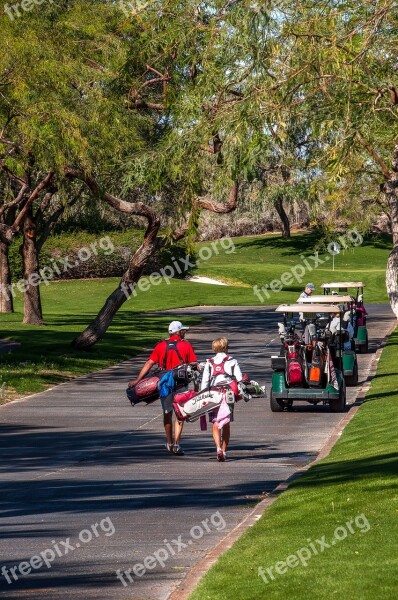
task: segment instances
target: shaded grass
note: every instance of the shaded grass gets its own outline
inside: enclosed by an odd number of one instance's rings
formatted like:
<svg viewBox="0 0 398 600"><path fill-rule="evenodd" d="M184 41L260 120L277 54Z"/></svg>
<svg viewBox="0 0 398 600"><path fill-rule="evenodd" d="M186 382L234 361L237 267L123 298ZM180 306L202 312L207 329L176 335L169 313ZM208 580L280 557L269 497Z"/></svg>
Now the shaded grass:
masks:
<svg viewBox="0 0 398 600"><path fill-rule="evenodd" d="M353 600L396 599L396 541L398 533L398 456L396 444L396 430L398 410L398 370L396 358L397 328L382 355L377 372L365 402L355 417L348 425L330 455L289 486L288 490L271 506L261 518L216 564L202 580L189 600L262 600L266 597L275 600L290 598L297 600L343 598ZM343 525L348 533L346 538L309 559L306 567L301 563L281 575L275 574L275 564L314 542L319 551L320 545L315 542L324 536L328 544L333 540L335 529ZM269 575L267 584L258 574L258 566L273 569L274 581ZM353 534L346 525L350 520Z"/></svg>

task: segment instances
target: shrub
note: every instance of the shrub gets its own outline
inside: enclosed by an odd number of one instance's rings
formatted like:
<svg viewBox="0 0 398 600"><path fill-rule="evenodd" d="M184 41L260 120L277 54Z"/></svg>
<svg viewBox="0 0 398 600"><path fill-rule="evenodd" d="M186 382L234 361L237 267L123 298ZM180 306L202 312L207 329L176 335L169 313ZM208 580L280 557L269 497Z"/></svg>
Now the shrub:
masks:
<svg viewBox="0 0 398 600"><path fill-rule="evenodd" d="M121 277L128 267L130 260L143 238L142 232L138 231L122 232L115 232L96 235L85 232L80 232L76 234L62 234L51 237L43 248L39 258L41 269L48 267L54 271L54 279L75 279ZM145 274L153 273L188 253L184 244L175 244L161 249L151 258L144 271ZM22 257L19 249L23 238L19 235L10 248L10 263L13 280L15 281L23 278L23 270ZM99 240L108 240L112 243L107 242L102 244L103 248L98 244ZM188 272L176 276L185 277ZM66 268L64 260L68 259Z"/></svg>

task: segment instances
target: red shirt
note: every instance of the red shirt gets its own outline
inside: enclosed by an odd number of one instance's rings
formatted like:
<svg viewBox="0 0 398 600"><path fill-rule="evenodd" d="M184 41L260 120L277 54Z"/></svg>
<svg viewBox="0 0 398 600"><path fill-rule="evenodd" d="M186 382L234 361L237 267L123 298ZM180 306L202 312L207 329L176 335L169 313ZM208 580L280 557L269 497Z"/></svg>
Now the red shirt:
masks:
<svg viewBox="0 0 398 600"><path fill-rule="evenodd" d="M163 340L156 345L150 357L150 359L159 365L159 367L163 368L164 360L166 354L167 344L168 341L178 341L177 346L184 363L196 362L197 358L194 352L192 345L188 342L182 339L177 335L173 335L167 340ZM181 364L181 361L176 352L172 349L168 349L165 368L167 370L172 369Z"/></svg>

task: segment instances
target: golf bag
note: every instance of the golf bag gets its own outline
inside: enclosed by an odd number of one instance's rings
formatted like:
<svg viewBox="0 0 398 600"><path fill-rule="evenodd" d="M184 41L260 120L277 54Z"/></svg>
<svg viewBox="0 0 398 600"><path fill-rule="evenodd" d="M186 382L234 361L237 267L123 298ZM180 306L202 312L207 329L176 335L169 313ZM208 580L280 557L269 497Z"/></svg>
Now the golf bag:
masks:
<svg viewBox="0 0 398 600"><path fill-rule="evenodd" d="M289 386L302 385L303 381L303 371L301 363L297 358L287 358L287 367L286 372L287 378L287 382Z"/></svg>
<svg viewBox="0 0 398 600"><path fill-rule="evenodd" d="M322 384L322 378L324 370L324 358L322 354L321 349L316 344L313 349L312 358L308 374L308 385L312 387L320 387Z"/></svg>
<svg viewBox="0 0 398 600"><path fill-rule="evenodd" d="M127 396L133 406L141 402L145 402L146 404L150 404L159 398L159 393L158 384L161 378L157 375L152 375L141 380L137 385L132 387L128 387L126 391Z"/></svg>
<svg viewBox="0 0 398 600"><path fill-rule="evenodd" d="M198 393L193 391L186 392L175 395L173 405L174 410L177 417L180 421L187 421L192 422L197 420L203 415L219 408L224 398L229 404L233 404L235 400L235 392L227 385L225 386L215 387Z"/></svg>
<svg viewBox="0 0 398 600"><path fill-rule="evenodd" d="M193 378L192 372L193 370L191 366L187 364L183 364L176 367L172 370L176 388L177 387L184 386L188 385L189 381Z"/></svg>
<svg viewBox="0 0 398 600"><path fill-rule="evenodd" d="M286 357L286 379L287 383L290 387L299 386L303 385L304 378L304 374L303 370L302 361L299 354L300 350L300 343L297 338L293 340L288 342L284 342L285 353Z"/></svg>
<svg viewBox="0 0 398 600"><path fill-rule="evenodd" d="M365 326L366 324L366 317L367 313L366 309L362 306L357 306L356 311L356 322L357 326Z"/></svg>

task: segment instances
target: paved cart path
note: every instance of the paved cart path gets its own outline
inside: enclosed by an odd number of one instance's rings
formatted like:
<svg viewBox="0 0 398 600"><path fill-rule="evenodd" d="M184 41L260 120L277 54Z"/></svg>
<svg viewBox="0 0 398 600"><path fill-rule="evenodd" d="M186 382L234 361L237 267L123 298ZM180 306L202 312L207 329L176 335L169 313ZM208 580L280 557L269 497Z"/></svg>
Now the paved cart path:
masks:
<svg viewBox="0 0 398 600"><path fill-rule="evenodd" d="M159 405L130 407L124 393L126 382L146 358L142 356L129 362L73 381L31 398L0 407L0 567L7 567L0 576L0 599L47 598L54 600L166 600L191 567L246 516L256 502L301 467L314 459L344 415L331 413L324 406L299 405L295 412L271 414L268 398L237 404L228 463L216 463L210 431L201 433L198 423L185 425L183 444L186 454L183 458L168 455L163 448L164 438ZM244 370L269 388L270 376L270 355L278 346L276 319L271 309L254 307L206 308L173 311L173 317L200 313L207 321L191 331L189 337L201 358L209 354L209 340L226 333L231 339L231 353L236 353ZM370 354L359 356L360 385L347 393L351 404L367 375L367 368L378 345L393 323L393 316L388 306L376 304L369 309ZM131 570L132 583L124 575L125 586L116 576L116 571L130 569L146 560L146 574L136 566L137 575ZM33 558L33 568L25 563ZM150 559L155 552L158 560Z"/></svg>

